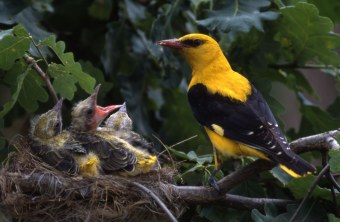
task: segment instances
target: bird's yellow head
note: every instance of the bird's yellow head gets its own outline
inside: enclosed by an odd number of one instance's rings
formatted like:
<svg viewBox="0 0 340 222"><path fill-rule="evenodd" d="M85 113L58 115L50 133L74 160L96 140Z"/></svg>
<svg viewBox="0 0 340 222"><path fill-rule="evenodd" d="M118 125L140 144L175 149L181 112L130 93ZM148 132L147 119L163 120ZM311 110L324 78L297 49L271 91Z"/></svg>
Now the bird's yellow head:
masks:
<svg viewBox="0 0 340 222"><path fill-rule="evenodd" d="M193 34L189 34L182 37L178 39L174 39L162 40L158 42L158 44L164 46L176 49L182 54L192 68L193 70L198 69L205 67L211 63L211 62L216 60L216 58L226 58L223 56L221 57L223 54L218 43L214 39L207 35L195 33Z"/></svg>
<svg viewBox="0 0 340 222"><path fill-rule="evenodd" d="M61 133L62 129L62 118L61 114L62 110L62 104L63 100L61 98L57 103L52 109L41 115L33 119L31 123L31 135L32 135L34 139L45 140L50 139L57 135Z"/></svg>
<svg viewBox="0 0 340 222"><path fill-rule="evenodd" d="M93 93L86 99L76 104L73 109L71 114L72 118L71 124L73 129L81 131L90 131L95 130L110 113L115 110L119 109L122 105L114 105L103 107L97 105L97 97L100 87L100 83L95 89Z"/></svg>

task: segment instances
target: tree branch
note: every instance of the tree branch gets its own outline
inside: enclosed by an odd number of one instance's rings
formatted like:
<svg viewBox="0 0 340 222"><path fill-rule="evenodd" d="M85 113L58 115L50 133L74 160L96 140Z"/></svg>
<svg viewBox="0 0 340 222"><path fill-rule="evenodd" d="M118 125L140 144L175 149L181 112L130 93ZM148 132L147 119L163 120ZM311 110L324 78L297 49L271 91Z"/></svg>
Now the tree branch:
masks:
<svg viewBox="0 0 340 222"><path fill-rule="evenodd" d="M315 150L322 151L327 151L331 149L339 149L339 145L335 139L333 137L340 134L340 129L338 129L314 135L301 138L298 139L291 142L290 145L294 152L299 153L311 151Z"/></svg>
<svg viewBox="0 0 340 222"><path fill-rule="evenodd" d="M289 63L291 64L273 64L269 65L270 68L281 69L285 68L302 69L336 69L340 68L339 66L333 67L335 66L330 66L319 64L311 64L301 65L293 63Z"/></svg>
<svg viewBox="0 0 340 222"><path fill-rule="evenodd" d="M25 55L24 58L27 64L32 64L32 68L36 71L43 80L44 81L49 92L52 97L53 100L55 104L57 103L58 99L57 93L55 91L52 85L48 76L40 67L33 58L27 55Z"/></svg>

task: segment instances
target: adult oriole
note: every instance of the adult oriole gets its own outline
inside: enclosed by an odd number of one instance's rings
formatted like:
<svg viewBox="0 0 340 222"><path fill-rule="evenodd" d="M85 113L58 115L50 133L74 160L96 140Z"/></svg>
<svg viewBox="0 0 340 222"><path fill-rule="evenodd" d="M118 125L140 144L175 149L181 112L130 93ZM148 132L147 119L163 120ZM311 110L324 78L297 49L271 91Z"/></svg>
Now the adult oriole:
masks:
<svg viewBox="0 0 340 222"><path fill-rule="evenodd" d="M247 155L254 156L272 161L278 163L281 168L293 177L297 177L314 172L315 168L308 163L295 153L291 151L289 144L279 127L269 107L259 91L242 75L233 71L217 42L209 36L201 34L189 34L177 39L162 40L157 44L176 49L181 53L192 68L192 77L188 87L188 99L194 115L198 121L204 128L214 148L215 170L220 169L219 155L220 153L231 156Z"/></svg>
<svg viewBox="0 0 340 222"><path fill-rule="evenodd" d="M45 113L38 116L33 119L31 123L30 138L30 146L33 153L39 157L45 162L59 170L65 172L69 174L75 175L79 173L79 167L78 165L72 156L71 152L85 153L85 150L80 144L73 140L69 133L66 131L62 131L62 118L61 114L62 102L62 98L53 108Z"/></svg>

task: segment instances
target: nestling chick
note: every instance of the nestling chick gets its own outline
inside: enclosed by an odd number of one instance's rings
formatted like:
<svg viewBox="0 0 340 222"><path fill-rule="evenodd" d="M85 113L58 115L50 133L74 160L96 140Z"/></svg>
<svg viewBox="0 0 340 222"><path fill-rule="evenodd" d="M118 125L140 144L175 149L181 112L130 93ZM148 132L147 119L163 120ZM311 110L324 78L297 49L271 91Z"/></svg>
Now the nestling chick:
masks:
<svg viewBox="0 0 340 222"><path fill-rule="evenodd" d="M72 112L71 131L73 136L86 150L88 155L92 155L91 163L95 163L90 168L88 163L80 163L81 167L80 171L90 176L96 176L101 172L95 169L100 168L105 173L132 171L136 162L136 158L128 149L124 148L125 142L117 138L112 138L108 139L108 134L104 132L100 132L96 130L97 128L110 112L122 107L120 105L116 105L104 107L97 106L97 96L99 91L100 85L98 85L92 94L86 99L75 105ZM76 159L77 161L81 161L81 159Z"/></svg>
<svg viewBox="0 0 340 222"><path fill-rule="evenodd" d="M156 167L157 160L156 156L151 154L153 150L153 146L149 143L140 135L132 131L132 121L127 113L126 104L124 103L117 113L111 115L106 121L104 127L100 127L100 131L103 131L102 136L106 131L105 138L109 140L118 138L126 143L125 148L129 150L137 157L137 162L135 168L132 172L125 173L124 175L136 175L149 172L152 169Z"/></svg>
<svg viewBox="0 0 340 222"><path fill-rule="evenodd" d="M62 102L62 98L52 109L41 115L33 119L31 124L30 139L31 149L33 153L39 157L45 162L59 170L73 175L79 173L79 168L72 156L69 154L69 150L81 153L85 151L81 146L71 139L70 135L67 131L62 131L62 118L61 114Z"/></svg>
<svg viewBox="0 0 340 222"><path fill-rule="evenodd" d="M147 141L139 134L133 131L133 123L127 112L126 106L125 102L120 109L115 113L110 116L105 122L104 127L101 128L101 130L111 131L111 134L124 140L136 148L150 153L155 154L156 152L152 144Z"/></svg>

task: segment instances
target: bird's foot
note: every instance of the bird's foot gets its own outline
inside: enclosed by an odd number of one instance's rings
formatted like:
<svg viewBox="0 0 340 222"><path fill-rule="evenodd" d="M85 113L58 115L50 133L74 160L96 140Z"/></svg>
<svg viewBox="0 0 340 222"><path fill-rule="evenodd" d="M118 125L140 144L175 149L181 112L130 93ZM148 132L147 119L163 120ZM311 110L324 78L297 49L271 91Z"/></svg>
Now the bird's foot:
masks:
<svg viewBox="0 0 340 222"><path fill-rule="evenodd" d="M217 182L217 178L216 180L215 175L211 175L208 180L208 184L218 192L220 192L220 190L219 186Z"/></svg>

